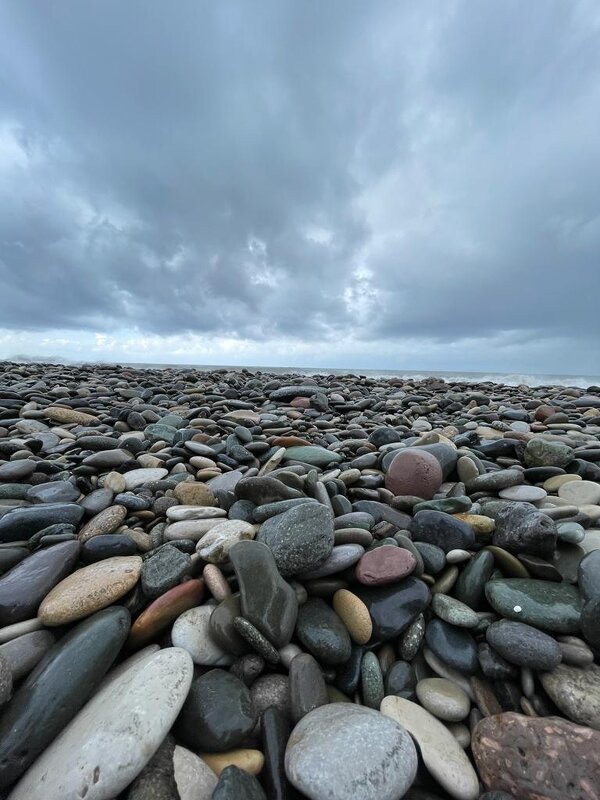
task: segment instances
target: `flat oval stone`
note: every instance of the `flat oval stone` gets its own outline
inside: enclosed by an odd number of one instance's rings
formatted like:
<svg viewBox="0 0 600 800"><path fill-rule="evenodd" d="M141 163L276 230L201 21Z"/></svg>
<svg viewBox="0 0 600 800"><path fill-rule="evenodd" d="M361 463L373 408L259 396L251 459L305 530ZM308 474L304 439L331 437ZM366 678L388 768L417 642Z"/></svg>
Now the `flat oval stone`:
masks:
<svg viewBox="0 0 600 800"><path fill-rule="evenodd" d="M528 441L524 453L524 461L529 467L546 466L550 466L565 467L574 459L574 452L572 448L561 442L555 442L540 438L535 437Z"/></svg>
<svg viewBox="0 0 600 800"><path fill-rule="evenodd" d="M180 583L185 576L191 572L192 562L189 554L182 552L172 545L166 543L143 561L141 573L141 585L145 596L154 599Z"/></svg>
<svg viewBox="0 0 600 800"><path fill-rule="evenodd" d="M594 664L584 669L560 663L554 670L541 674L540 679L546 692L563 714L575 722L600 730L600 667Z"/></svg>
<svg viewBox="0 0 600 800"><path fill-rule="evenodd" d="M319 598L309 600L299 608L296 629L296 634L302 645L313 654L315 658L323 664L332 665L343 663L350 658L351 650L351 642L349 634L342 621L329 605Z"/></svg>
<svg viewBox="0 0 600 800"><path fill-rule="evenodd" d="M326 449L318 446L293 446L286 449L283 459L284 462L292 460L306 463L316 467L325 467L331 464L336 464L342 461L342 456L338 453Z"/></svg>
<svg viewBox="0 0 600 800"><path fill-rule="evenodd" d="M453 597L440 593L435 593L432 599L432 609L439 618L452 625L460 627L469 628L476 628L480 621L479 616L470 607Z"/></svg>
<svg viewBox="0 0 600 800"><path fill-rule="evenodd" d="M345 544L343 545L334 546L330 556L320 566L313 570L301 573L296 578L301 581L312 580L336 574L353 565L360 559L364 552L364 547L358 544Z"/></svg>
<svg viewBox="0 0 600 800"><path fill-rule="evenodd" d="M26 499L33 503L71 503L77 500L80 495L79 489L71 483L67 481L51 481L51 482L35 485L29 488L26 495Z"/></svg>
<svg viewBox="0 0 600 800"><path fill-rule="evenodd" d="M204 580L193 579L185 582L169 590L152 602L135 620L130 631L127 645L132 648L140 647L153 639L186 611L199 605L204 597Z"/></svg>
<svg viewBox="0 0 600 800"><path fill-rule="evenodd" d="M466 630L447 623L440 619L434 618L426 625L425 638L429 647L435 655L452 668L466 674L473 674L478 671L479 665L477 655L477 647L474 639Z"/></svg>
<svg viewBox="0 0 600 800"><path fill-rule="evenodd" d="M0 646L0 656L8 665L14 682L27 675L34 668L55 642L55 638L51 631L39 630L18 637Z"/></svg>
<svg viewBox="0 0 600 800"><path fill-rule="evenodd" d="M250 693L241 680L230 673L220 669L214 669L193 679L189 694L184 704L176 726L176 732L183 742L195 750L203 750L209 752L224 752L239 745L252 731L257 721L257 716L251 701Z"/></svg>
<svg viewBox="0 0 600 800"><path fill-rule="evenodd" d="M143 560L138 556L112 558L93 564L76 571L56 585L44 599L39 607L38 616L43 624L49 626L63 625L83 618L113 603L127 593L138 582Z"/></svg>
<svg viewBox="0 0 600 800"><path fill-rule="evenodd" d="M479 796L479 781L470 761L450 731L429 712L411 701L394 695L385 697L381 705L381 712L385 715L391 717L410 733L418 743L422 759L428 771L450 796L459 800L476 800Z"/></svg>
<svg viewBox="0 0 600 800"><path fill-rule="evenodd" d="M72 503L51 503L35 505L30 507L13 509L0 518L0 542L10 542L28 539L39 531L53 524L62 523L77 525L83 516L84 510L80 505Z"/></svg>
<svg viewBox="0 0 600 800"><path fill-rule="evenodd" d="M552 670L560 663L562 656L558 642L547 634L523 623L505 620L490 624L486 631L486 640L501 656L511 663L524 667L539 670Z"/></svg>
<svg viewBox="0 0 600 800"><path fill-rule="evenodd" d="M374 710L351 704L335 703L315 709L301 720L292 731L285 753L285 769L288 779L304 796L313 800L349 800L399 800L413 783L417 768L417 754L413 743L403 727Z"/></svg>
<svg viewBox="0 0 600 800"><path fill-rule="evenodd" d="M426 678L419 681L416 685L416 694L421 705L438 719L447 722L460 722L468 715L471 707L470 698L456 683L444 678Z"/></svg>
<svg viewBox="0 0 600 800"><path fill-rule="evenodd" d="M211 506L205 506L197 504L195 505L176 505L172 506L167 509L166 516L169 521L180 521L194 519L204 519L225 518L227 515L225 510ZM184 483L177 486L188 485Z"/></svg>
<svg viewBox="0 0 600 800"><path fill-rule="evenodd" d="M103 610L78 625L53 647L19 688L0 720L0 787L5 787L19 778L35 759L58 735L93 693L121 649L129 630L130 619L127 609L116 607Z"/></svg>
<svg viewBox="0 0 600 800"><path fill-rule="evenodd" d="M271 549L278 569L283 577L296 574L317 568L331 555L334 543L333 515L329 509L322 505L303 504L265 521L261 526L256 538Z"/></svg>
<svg viewBox="0 0 600 800"><path fill-rule="evenodd" d="M240 606L242 614L249 621L278 649L290 642L295 626L298 612L298 601L295 591L279 574L271 550L263 543L251 540L238 542L230 551L230 559L238 579L240 591Z"/></svg>
<svg viewBox="0 0 600 800"><path fill-rule="evenodd" d="M292 719L295 724L312 710L328 703L327 687L321 669L313 656L307 653L301 653L292 659L289 669L289 687L290 709Z"/></svg>
<svg viewBox="0 0 600 800"><path fill-rule="evenodd" d="M472 734L472 749L477 769L485 786L498 790L481 796L486 799L521 798L527 800L591 800L597 795L597 788L600 784L600 734L588 728L573 724L557 717L531 717L513 713L503 713L480 720Z"/></svg>
<svg viewBox="0 0 600 800"><path fill-rule="evenodd" d="M454 593L457 599L476 611L480 609L485 596L485 585L490 578L494 568L494 556L488 551L483 550L476 554L465 566L459 576L455 585Z"/></svg>
<svg viewBox="0 0 600 800"><path fill-rule="evenodd" d="M127 509L120 505L113 505L101 511L89 520L82 528L79 532L78 537L81 542L85 542L95 536L103 534L110 534L117 530L122 524L127 516Z"/></svg>
<svg viewBox="0 0 600 800"><path fill-rule="evenodd" d="M498 493L501 498L514 501L534 503L542 501L547 495L546 491L540 487L525 485L520 485L503 489Z"/></svg>
<svg viewBox="0 0 600 800"><path fill-rule="evenodd" d="M233 663L234 657L220 648L210 636L210 617L214 610L214 606L205 605L190 609L179 616L173 626L171 638L174 645L187 651L191 656L195 664L206 666L225 666Z"/></svg>
<svg viewBox="0 0 600 800"><path fill-rule="evenodd" d="M439 547L446 552L456 549L470 549L475 541L475 535L471 526L451 515L442 512L425 510L418 512L411 521L409 528L414 541L428 542Z"/></svg>
<svg viewBox="0 0 600 800"><path fill-rule="evenodd" d="M373 621L373 640L378 641L384 641L396 637L408 627L428 605L430 601L430 595L427 585L419 579L408 577L393 585L356 590L356 592L366 605Z"/></svg>
<svg viewBox="0 0 600 800"><path fill-rule="evenodd" d="M135 543L127 534L106 534L96 536L84 543L81 548L81 559L88 564L117 556L128 556L135 555L137 548Z"/></svg>
<svg viewBox="0 0 600 800"><path fill-rule="evenodd" d="M179 714L189 690L194 667L188 654L177 648L166 648L140 660L105 684L102 688L42 754L23 777L11 793L12 800L47 800L51 797L72 798L84 797L88 800L105 800L116 796L132 782L157 750Z"/></svg>
<svg viewBox="0 0 600 800"><path fill-rule="evenodd" d="M438 460L434 455L420 448L406 448L398 452L393 458L388 468L385 479L385 487L396 496L409 495L419 497L429 501L439 489L443 479L442 469Z"/></svg>
<svg viewBox="0 0 600 800"><path fill-rule="evenodd" d="M363 585L372 586L384 585L398 582L413 572L416 566L416 560L412 553L404 548L392 546L383 546L367 552L362 555L357 565L355 572L356 579Z"/></svg>
<svg viewBox="0 0 600 800"><path fill-rule="evenodd" d="M141 468L128 471L123 476L125 483L124 490L131 490L150 482L158 481L165 477L168 473L168 470L164 468Z"/></svg>
<svg viewBox="0 0 600 800"><path fill-rule="evenodd" d="M566 583L559 583L529 579L493 579L487 583L485 591L488 600L496 612L505 617L553 632L565 634L578 634L583 603L577 588Z"/></svg>
<svg viewBox="0 0 600 800"><path fill-rule="evenodd" d="M342 620L355 643L359 644L366 644L371 638L373 627L372 621L367 607L359 597L346 589L340 589L333 595L333 607L335 611Z"/></svg>
<svg viewBox="0 0 600 800"><path fill-rule="evenodd" d="M67 541L37 552L17 565L0 579L0 626L10 625L34 617L41 602L51 589L72 571L78 559L80 547L77 541Z"/></svg>

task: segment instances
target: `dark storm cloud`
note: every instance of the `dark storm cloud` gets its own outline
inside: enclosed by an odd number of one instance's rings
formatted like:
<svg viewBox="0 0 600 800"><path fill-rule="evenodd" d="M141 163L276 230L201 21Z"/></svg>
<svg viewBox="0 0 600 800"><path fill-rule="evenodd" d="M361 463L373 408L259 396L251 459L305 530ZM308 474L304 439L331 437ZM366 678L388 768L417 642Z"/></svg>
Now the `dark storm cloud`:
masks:
<svg viewBox="0 0 600 800"><path fill-rule="evenodd" d="M362 340L413 336L444 342L509 332L514 336L579 338L600 333L597 299L600 288L600 165L597 131L600 108L600 17L593 2L406 2L228 2L113 0L6 0L0 14L0 327L19 329L137 329L150 333L214 332L260 340L290 336L305 340L352 334Z"/></svg>

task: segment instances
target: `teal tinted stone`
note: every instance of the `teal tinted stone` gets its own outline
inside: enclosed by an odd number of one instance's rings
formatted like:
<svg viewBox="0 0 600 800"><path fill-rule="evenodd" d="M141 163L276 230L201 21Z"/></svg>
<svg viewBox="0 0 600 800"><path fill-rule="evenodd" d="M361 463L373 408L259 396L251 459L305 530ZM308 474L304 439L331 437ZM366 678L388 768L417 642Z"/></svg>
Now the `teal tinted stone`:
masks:
<svg viewBox="0 0 600 800"><path fill-rule="evenodd" d="M491 552L483 550L476 554L465 567L462 571L457 580L454 593L457 599L464 603L474 610L479 610L484 597L485 587L491 576L494 568L494 558Z"/></svg>
<svg viewBox="0 0 600 800"><path fill-rule="evenodd" d="M318 467L324 467L332 463L338 463L343 460L340 454L318 446L307 446L295 446L287 448L282 460L287 461L291 460L300 461Z"/></svg>
<svg viewBox="0 0 600 800"><path fill-rule="evenodd" d="M488 582L485 590L488 601L498 613L510 619L523 622L549 631L565 634L578 634L583 603L577 588L569 584L530 579L499 579Z"/></svg>
<svg viewBox="0 0 600 800"><path fill-rule="evenodd" d="M424 501L416 504L413 508L413 514L423 510L433 510L451 514L468 512L472 506L472 501L469 497L463 496L453 497Z"/></svg>

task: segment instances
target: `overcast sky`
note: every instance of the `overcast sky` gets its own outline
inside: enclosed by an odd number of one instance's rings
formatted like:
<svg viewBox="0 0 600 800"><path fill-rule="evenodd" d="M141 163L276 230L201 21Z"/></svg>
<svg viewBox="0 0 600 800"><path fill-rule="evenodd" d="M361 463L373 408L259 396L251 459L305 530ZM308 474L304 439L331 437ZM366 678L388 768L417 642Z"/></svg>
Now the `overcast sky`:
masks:
<svg viewBox="0 0 600 800"><path fill-rule="evenodd" d="M600 6L596 0L400 1L326 0L1 0L0 13L0 355L59 355L74 359L364 368L600 373Z"/></svg>

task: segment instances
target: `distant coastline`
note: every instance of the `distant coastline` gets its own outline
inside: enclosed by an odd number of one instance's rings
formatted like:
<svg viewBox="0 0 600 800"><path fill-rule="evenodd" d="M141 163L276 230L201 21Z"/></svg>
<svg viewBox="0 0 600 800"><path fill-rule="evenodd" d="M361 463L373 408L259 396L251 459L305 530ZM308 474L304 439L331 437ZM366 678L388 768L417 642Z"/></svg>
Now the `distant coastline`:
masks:
<svg viewBox="0 0 600 800"><path fill-rule="evenodd" d="M112 366L116 364L139 369L191 369L207 372L222 369L237 371L245 369L252 373L264 372L282 375L286 374L303 376L318 375L363 375L369 377L400 378L410 380L420 380L428 378L441 378L450 383L454 382L479 383L490 382L501 385L515 386L523 384L533 387L540 386L561 386L587 389L592 386L600 386L600 375L584 374L534 373L446 370L420 370L396 369L392 370L355 368L289 367L248 365L200 364L191 364L151 362L104 361L75 361L58 356L40 357L30 357L23 354L0 359L0 362L54 364L63 364L73 366L80 366L87 364Z"/></svg>

